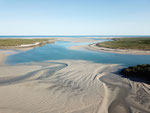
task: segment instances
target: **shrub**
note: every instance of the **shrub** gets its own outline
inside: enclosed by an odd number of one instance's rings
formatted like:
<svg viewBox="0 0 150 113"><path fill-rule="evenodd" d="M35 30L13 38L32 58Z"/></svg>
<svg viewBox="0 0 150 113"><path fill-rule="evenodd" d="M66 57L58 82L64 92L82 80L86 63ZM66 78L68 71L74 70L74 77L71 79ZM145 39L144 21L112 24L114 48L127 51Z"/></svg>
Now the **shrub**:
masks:
<svg viewBox="0 0 150 113"><path fill-rule="evenodd" d="M127 77L134 77L146 80L148 82L150 82L150 65L148 64L141 64L143 65L139 65L131 67L125 68L120 71L120 74Z"/></svg>

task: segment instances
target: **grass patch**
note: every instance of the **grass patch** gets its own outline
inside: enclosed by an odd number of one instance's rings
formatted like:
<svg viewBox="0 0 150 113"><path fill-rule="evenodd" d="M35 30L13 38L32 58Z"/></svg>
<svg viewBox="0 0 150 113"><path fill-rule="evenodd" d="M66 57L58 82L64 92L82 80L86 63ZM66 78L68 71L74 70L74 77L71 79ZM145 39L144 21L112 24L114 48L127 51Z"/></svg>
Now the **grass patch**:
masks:
<svg viewBox="0 0 150 113"><path fill-rule="evenodd" d="M148 64L141 64L143 65L139 65L131 67L125 68L120 71L120 74L126 77L139 78L146 81L146 82L150 83L150 65Z"/></svg>
<svg viewBox="0 0 150 113"><path fill-rule="evenodd" d="M144 50L150 50L150 38L121 38L119 39L115 39L112 41L104 42L95 44L99 47L103 47L115 49L129 49Z"/></svg>
<svg viewBox="0 0 150 113"><path fill-rule="evenodd" d="M19 46L25 44L33 44L37 42L42 42L40 43L44 42L48 42L46 43L51 42L49 40L55 41L53 40L55 39L0 39L0 47L4 47L15 46Z"/></svg>

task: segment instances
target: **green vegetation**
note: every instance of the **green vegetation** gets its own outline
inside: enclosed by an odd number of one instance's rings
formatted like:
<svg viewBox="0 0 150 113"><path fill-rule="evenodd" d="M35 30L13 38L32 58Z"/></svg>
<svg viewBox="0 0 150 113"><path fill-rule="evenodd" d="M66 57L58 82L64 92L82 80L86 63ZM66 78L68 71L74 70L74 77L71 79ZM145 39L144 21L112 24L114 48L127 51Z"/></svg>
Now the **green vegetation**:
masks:
<svg viewBox="0 0 150 113"><path fill-rule="evenodd" d="M96 44L97 46L102 47L110 48L117 49L131 49L146 50L150 50L150 38L118 38L120 39L115 39L112 41L104 42Z"/></svg>
<svg viewBox="0 0 150 113"><path fill-rule="evenodd" d="M33 44L37 42L41 42L41 45L43 43L47 43L50 41L48 40L52 40L53 43L53 39L0 39L0 47L4 47L17 46L25 44Z"/></svg>
<svg viewBox="0 0 150 113"><path fill-rule="evenodd" d="M140 78L148 82L149 84L150 82L150 65L148 64L141 64L143 65L139 65L131 67L126 68L121 70L120 74L125 76L128 77L133 77Z"/></svg>

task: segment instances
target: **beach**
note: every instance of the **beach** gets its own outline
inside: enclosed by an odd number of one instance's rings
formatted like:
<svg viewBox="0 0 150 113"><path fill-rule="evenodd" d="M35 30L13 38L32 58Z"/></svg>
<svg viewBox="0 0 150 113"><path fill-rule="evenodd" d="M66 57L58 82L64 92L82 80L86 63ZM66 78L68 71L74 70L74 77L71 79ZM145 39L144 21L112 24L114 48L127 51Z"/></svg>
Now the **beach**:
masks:
<svg viewBox="0 0 150 113"><path fill-rule="evenodd" d="M126 49L114 49L102 47L97 47L96 44L90 44L92 45L84 46L85 50L86 49L99 52L101 51L114 53L125 54L131 54L144 55L150 55L150 50L140 50ZM76 49L76 47L73 48Z"/></svg>
<svg viewBox="0 0 150 113"><path fill-rule="evenodd" d="M122 65L116 64L109 64L95 63L90 61L80 60L52 60L41 62L20 63L12 66L4 64L4 61L7 54L1 51L0 52L1 63L0 70L0 102L0 112L5 113L117 113L118 111L122 113L149 113L150 109L150 85L142 82L133 81L129 79L122 77L118 74L118 71L123 68ZM65 37L64 41L80 42L80 39L66 39ZM94 40L90 39L82 39L81 42L94 42Z"/></svg>

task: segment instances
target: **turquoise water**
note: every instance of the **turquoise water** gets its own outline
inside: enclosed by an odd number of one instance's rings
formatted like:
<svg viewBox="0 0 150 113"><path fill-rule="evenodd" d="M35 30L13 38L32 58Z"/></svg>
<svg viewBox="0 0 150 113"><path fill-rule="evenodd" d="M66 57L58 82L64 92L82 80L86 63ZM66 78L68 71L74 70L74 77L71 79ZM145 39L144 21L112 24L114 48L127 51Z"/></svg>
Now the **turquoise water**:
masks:
<svg viewBox="0 0 150 113"><path fill-rule="evenodd" d="M21 52L20 53L8 56L6 62L8 64L13 64L31 62L39 62L49 60L85 60L94 62L98 63L115 64L121 64L126 66L140 64L150 64L150 55L137 55L121 54L102 52L95 52L87 50L75 50L67 49L71 46L78 45L86 45L91 43L77 43L62 41L58 41L53 44L47 44L44 46L35 48L27 51ZM105 41L107 40L101 39L98 40L101 41Z"/></svg>

